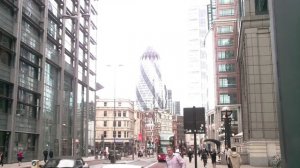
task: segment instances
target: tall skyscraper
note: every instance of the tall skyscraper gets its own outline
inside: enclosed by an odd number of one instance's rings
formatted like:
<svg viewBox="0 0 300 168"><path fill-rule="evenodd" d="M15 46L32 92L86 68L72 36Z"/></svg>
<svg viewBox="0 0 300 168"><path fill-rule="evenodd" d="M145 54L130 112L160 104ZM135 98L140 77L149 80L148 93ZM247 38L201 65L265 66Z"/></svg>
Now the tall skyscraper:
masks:
<svg viewBox="0 0 300 168"><path fill-rule="evenodd" d="M55 0L42 1L36 0L20 0L18 1L0 1L0 151L4 152L8 163L16 162L16 154L20 149L26 154L25 161L30 161L34 159L41 159L43 150L53 150L54 156L87 155L90 148L94 147L94 136L87 135L94 132L95 104L96 80L96 18L97 13L93 5L94 1L65 0L67 1Z"/></svg>
<svg viewBox="0 0 300 168"><path fill-rule="evenodd" d="M162 76L160 71L159 60L160 59L158 53L151 48L148 48L145 53L141 56L140 70L140 74L136 90L137 104L140 109L144 111L151 110L155 108L162 109L166 108L165 107L165 102L167 90L165 88L162 80Z"/></svg>
<svg viewBox="0 0 300 168"><path fill-rule="evenodd" d="M189 3L190 3L188 11L188 43L188 49L186 75L186 80L185 78L186 86L186 93L182 102L184 107L191 107L195 106L200 107L205 107L207 110L208 84L207 86L208 80L208 76L207 56L204 45L205 38L207 31L207 8L206 3L202 0L190 0Z"/></svg>

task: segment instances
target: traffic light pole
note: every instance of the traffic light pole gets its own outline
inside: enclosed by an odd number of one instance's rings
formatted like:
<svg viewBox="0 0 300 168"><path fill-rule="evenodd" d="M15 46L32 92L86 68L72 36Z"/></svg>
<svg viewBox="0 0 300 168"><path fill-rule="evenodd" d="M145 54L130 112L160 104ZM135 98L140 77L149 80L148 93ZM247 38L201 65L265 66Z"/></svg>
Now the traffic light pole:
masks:
<svg viewBox="0 0 300 168"><path fill-rule="evenodd" d="M197 132L196 119L196 110L194 105L193 109L194 113L194 131L193 129L194 133L194 148L195 162L195 168L197 168L197 141L196 136Z"/></svg>

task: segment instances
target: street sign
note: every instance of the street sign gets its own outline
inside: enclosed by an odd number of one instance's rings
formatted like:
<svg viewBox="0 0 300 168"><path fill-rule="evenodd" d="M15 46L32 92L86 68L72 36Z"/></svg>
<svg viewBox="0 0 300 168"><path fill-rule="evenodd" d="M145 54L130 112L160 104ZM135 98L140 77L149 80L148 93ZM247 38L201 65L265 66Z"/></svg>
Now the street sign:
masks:
<svg viewBox="0 0 300 168"><path fill-rule="evenodd" d="M206 131L205 126L205 109L202 107L198 108L192 107L194 108L184 108L184 130L185 134L192 134L196 133L199 134L205 134Z"/></svg>

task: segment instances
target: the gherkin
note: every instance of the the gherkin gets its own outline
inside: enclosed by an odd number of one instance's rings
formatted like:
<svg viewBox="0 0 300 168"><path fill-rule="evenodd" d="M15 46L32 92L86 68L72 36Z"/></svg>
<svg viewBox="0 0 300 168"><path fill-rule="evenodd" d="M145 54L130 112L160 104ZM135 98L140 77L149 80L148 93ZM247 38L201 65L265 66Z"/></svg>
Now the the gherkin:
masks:
<svg viewBox="0 0 300 168"><path fill-rule="evenodd" d="M140 72L137 86L136 90L136 94L138 106L140 110L145 111L156 108L161 109L165 108L164 107L164 100L165 96L164 86L162 80L162 76L160 71L159 62L160 58L157 52L153 50L153 49L149 47L141 57L140 62Z"/></svg>

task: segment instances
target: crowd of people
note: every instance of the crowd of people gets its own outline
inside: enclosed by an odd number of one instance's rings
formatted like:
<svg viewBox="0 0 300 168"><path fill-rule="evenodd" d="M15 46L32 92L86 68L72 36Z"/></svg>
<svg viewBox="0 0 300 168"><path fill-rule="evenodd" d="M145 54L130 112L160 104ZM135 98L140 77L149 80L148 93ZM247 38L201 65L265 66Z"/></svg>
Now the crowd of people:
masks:
<svg viewBox="0 0 300 168"><path fill-rule="evenodd" d="M179 149L176 149L174 154L172 147L168 147L167 150L167 156L166 160L167 166L169 168L186 168L186 164L183 158L183 156L180 152ZM236 151L236 147L228 148L228 146L226 146L224 152L228 168L240 168L242 162L241 157ZM204 148L205 149L198 149L197 153L201 159L205 168L207 167L208 158L210 157L211 159L212 164L213 168L216 168L217 158L217 156L221 153L217 152L214 148L212 151L208 151ZM194 152L192 148L189 148L187 154L190 164L192 161L193 156L194 158Z"/></svg>

